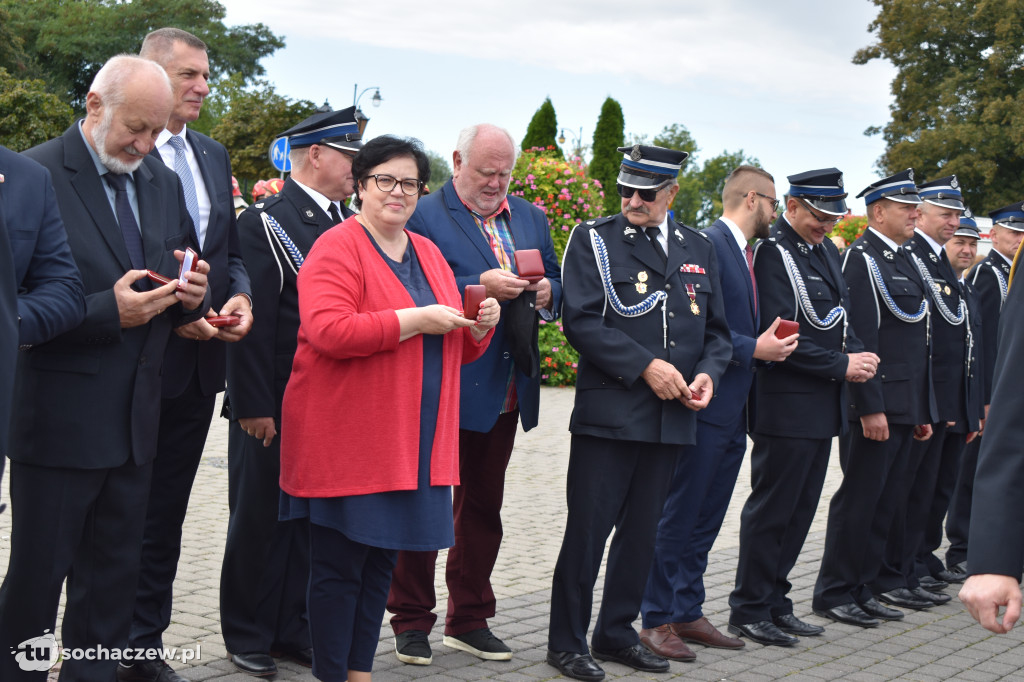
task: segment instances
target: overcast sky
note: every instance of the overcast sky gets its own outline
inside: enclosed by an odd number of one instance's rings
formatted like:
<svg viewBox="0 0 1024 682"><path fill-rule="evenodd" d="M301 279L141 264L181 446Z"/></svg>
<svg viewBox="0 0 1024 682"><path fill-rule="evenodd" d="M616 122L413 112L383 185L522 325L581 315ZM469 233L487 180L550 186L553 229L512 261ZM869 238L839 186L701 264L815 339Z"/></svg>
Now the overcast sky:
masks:
<svg viewBox="0 0 1024 682"><path fill-rule="evenodd" d="M531 117L546 97L550 97L571 149L574 134L590 145L600 108L607 95L622 104L627 134L654 136L670 123L684 124L697 142L701 162L724 151L744 150L776 177L779 196L789 187L784 176L832 165L844 171L851 209L863 214L864 204L853 197L878 177L874 164L885 148L880 136L864 137L866 127L887 123L893 67L882 60L861 67L851 62L854 51L875 41L867 29L877 12L869 0L774 0L632 0L525 0L485 4L468 0L384 0L374 3L329 3L323 0L219 0L226 6L228 25L262 22L286 39L286 47L262 62L280 94L343 108L352 104L354 87L379 86L383 102L376 110L371 105L372 90L359 103L370 118L366 137L387 133L418 137L427 148L449 157L461 127L487 121L506 127L520 141Z"/></svg>

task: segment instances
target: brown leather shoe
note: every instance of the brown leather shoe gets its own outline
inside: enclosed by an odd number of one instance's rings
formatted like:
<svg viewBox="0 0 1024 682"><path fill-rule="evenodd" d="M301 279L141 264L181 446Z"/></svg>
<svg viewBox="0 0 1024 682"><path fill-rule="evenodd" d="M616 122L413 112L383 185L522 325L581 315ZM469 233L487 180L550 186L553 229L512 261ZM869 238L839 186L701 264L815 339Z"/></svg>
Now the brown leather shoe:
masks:
<svg viewBox="0 0 1024 682"><path fill-rule="evenodd" d="M670 625L665 624L652 629L645 628L640 631L640 642L653 653L666 659L684 662L692 662L696 660L696 656L692 650L672 632Z"/></svg>
<svg viewBox="0 0 1024 682"><path fill-rule="evenodd" d="M704 616L695 621L687 623L671 623L670 627L673 633L681 640L698 643L712 648L733 649L743 648L745 644L742 640L725 635L715 628Z"/></svg>

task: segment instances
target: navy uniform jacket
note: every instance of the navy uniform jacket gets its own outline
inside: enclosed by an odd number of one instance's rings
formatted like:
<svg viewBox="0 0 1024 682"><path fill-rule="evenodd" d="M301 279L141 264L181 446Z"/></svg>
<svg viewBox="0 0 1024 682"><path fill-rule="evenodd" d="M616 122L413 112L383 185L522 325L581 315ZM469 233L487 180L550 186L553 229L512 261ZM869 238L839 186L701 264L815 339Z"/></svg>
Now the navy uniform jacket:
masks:
<svg viewBox="0 0 1024 682"><path fill-rule="evenodd" d="M977 429L978 416L976 406L980 403L981 395L969 395L970 382L968 375L967 336L965 324L953 325L946 321L938 309L940 300L954 315L958 312L961 299L961 287L944 251L936 254L926 239L916 232L903 246L904 250L915 255L922 262L934 281L935 287L931 292L932 318L932 362L934 390L938 409L938 421L952 421L973 426L972 431ZM980 353L980 334L975 337L975 352ZM974 371L973 362L970 369Z"/></svg>
<svg viewBox="0 0 1024 682"><path fill-rule="evenodd" d="M266 213L276 219L298 251L305 258L316 239L335 224L328 214L289 176L279 193L250 206L238 216L237 222L242 255L251 280L254 315L259 314L259 321L243 339L229 345L227 374L232 418L280 417L280 409L297 345L299 317L295 262L274 232L264 226L262 215Z"/></svg>
<svg viewBox="0 0 1024 682"><path fill-rule="evenodd" d="M563 258L563 325L567 339L580 353L575 403L569 429L574 433L611 439L685 445L695 443L696 413L675 400L660 400L640 375L656 357L674 365L688 383L700 372L709 375L716 388L733 352L713 245L703 234L669 220L667 267L663 265L645 234L620 214L576 225ZM636 317L624 317L614 310L606 297L592 245L591 230L599 234L607 248L610 284L624 306L636 305L659 289L667 293L664 312L660 302L649 313ZM686 286L691 284L698 311L695 315Z"/></svg>
<svg viewBox="0 0 1024 682"><path fill-rule="evenodd" d="M851 322L866 350L878 354L880 361L876 375L866 383L854 383L849 386L851 421L868 414L885 413L888 423L908 425L931 424L937 420L934 396L932 389L928 339L930 322L927 316L913 323L897 318L885 301L882 287L898 310L916 316L927 296L926 286L916 268L902 249L895 250L869 229L846 250L843 261L843 273L849 289L851 305L849 311ZM880 287L869 270L868 258L873 259L882 282Z"/></svg>
<svg viewBox="0 0 1024 682"><path fill-rule="evenodd" d="M810 302L818 318L823 320L833 308L840 305L848 311L850 307L847 286L842 275L837 247L827 238L814 249L824 248L824 262L794 230L783 215L779 217L772 229L772 236L759 242L755 254L755 270L758 286L762 332L777 317L800 322L799 345L785 362L758 369L756 385L756 419L753 432L771 436L817 439L832 438L847 429L845 377L848 365L846 354L864 351L851 323L846 326L845 351L843 347L844 325L842 319L829 330L816 329L807 319L778 247L784 248L792 258L805 285Z"/></svg>
<svg viewBox="0 0 1024 682"><path fill-rule="evenodd" d="M998 351L995 368L990 412L981 444L975 478L967 561L972 574L996 574L1014 576L1019 582L1024 564L1024 459L1020 452L1024 437L1024 391L1020 390L1024 382L1024 294L1024 286L1018 278L1016 285L1011 287L1005 303L998 335Z"/></svg>
<svg viewBox="0 0 1024 682"><path fill-rule="evenodd" d="M1011 264L1001 255L993 249L985 259L978 263L968 274L966 278L970 283L976 294L978 303L972 310L980 310L982 330L981 337L984 385L985 385L983 404L990 404L997 348L998 328L1001 312L1007 292L1007 284L1010 278Z"/></svg>
<svg viewBox="0 0 1024 682"><path fill-rule="evenodd" d="M469 284L479 284L481 272L500 267L494 253L470 212L457 195L453 184L450 180L440 190L421 198L407 225L409 230L425 236L436 244L454 273L460 292ZM462 367L460 397L460 429L486 433L492 429L500 413L510 370L514 362L506 336L504 313L496 328L490 344L482 357ZM545 274L551 285L552 311L559 311L562 301L561 277L546 215L539 208L520 198L509 196L510 228L516 249L539 249L543 257ZM515 382L523 430L529 430L538 424L540 372L536 372L532 378L516 368Z"/></svg>
<svg viewBox="0 0 1024 682"><path fill-rule="evenodd" d="M237 294L250 294L249 278L240 251L232 193L230 159L223 145L200 133L187 128L186 134L187 142L191 145L211 202L211 206L204 246L198 250L201 258L209 264L208 285L212 310L219 312L228 299ZM182 395L194 375L198 373L199 386L203 395L212 395L225 389L226 344L221 340L195 341L174 335L169 341L164 363L162 394L165 399ZM155 149L150 153L162 162L159 151Z"/></svg>
<svg viewBox="0 0 1024 682"><path fill-rule="evenodd" d="M29 346L40 344L78 325L85 314L85 302L80 275L71 252L48 170L31 160L0 145L0 173L5 179L0 185L0 256L3 260L3 321L0 330L0 356L4 365L0 368L0 458L5 454L18 345Z"/></svg>
<svg viewBox="0 0 1024 682"><path fill-rule="evenodd" d="M754 292L745 253L741 251L729 227L720 219L702 232L710 239L714 247L723 296L727 298L726 314L731 336L732 356L727 367L715 389L715 397L706 408L697 413L698 421L719 425L731 424L747 406L758 362L753 357L757 341L759 323L754 298Z"/></svg>
<svg viewBox="0 0 1024 682"><path fill-rule="evenodd" d="M20 354L17 381L18 400L13 411L10 459L33 465L85 469L114 468L131 459L140 466L156 457L163 358L173 326L193 321L207 312L209 298L195 311L185 312L179 303L140 326L122 329L113 286L132 267L121 231L77 121L62 136L24 152L49 169L71 250L83 280L87 314L80 325L44 344ZM179 265L172 252L193 244L191 223L179 179L158 160L147 156L134 174L146 268L165 273L176 273Z"/></svg>

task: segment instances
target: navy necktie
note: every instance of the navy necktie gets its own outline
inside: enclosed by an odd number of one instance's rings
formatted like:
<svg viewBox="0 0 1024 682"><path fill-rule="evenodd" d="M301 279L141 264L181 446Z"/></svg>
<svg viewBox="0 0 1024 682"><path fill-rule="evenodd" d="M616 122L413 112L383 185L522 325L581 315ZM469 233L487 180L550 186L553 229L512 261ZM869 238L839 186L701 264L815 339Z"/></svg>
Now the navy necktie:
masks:
<svg viewBox="0 0 1024 682"><path fill-rule="evenodd" d="M655 250L663 265L667 264L667 256L658 238L660 235L660 226L650 227L644 228L646 234Z"/></svg>
<svg viewBox="0 0 1024 682"><path fill-rule="evenodd" d="M341 223L342 219L336 204L332 200L329 204L329 213L335 225Z"/></svg>
<svg viewBox="0 0 1024 682"><path fill-rule="evenodd" d="M115 202L115 211L125 243L133 269L145 269L145 261L143 245L140 228L133 212L126 190L127 176L110 172L104 174L104 179L116 191Z"/></svg>

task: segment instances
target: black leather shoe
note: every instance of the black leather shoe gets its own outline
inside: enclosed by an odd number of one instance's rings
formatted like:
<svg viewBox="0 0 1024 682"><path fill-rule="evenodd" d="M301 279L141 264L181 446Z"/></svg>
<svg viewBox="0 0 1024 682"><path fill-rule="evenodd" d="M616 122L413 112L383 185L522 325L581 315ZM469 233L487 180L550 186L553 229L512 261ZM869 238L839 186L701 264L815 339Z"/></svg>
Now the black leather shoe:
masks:
<svg viewBox="0 0 1024 682"><path fill-rule="evenodd" d="M919 584L927 590L934 592L945 589L949 587L949 583L943 580L938 579L932 576L928 575L919 578Z"/></svg>
<svg viewBox="0 0 1024 682"><path fill-rule="evenodd" d="M593 656L599 660L617 662L642 672L667 672L670 668L668 661L652 652L640 643L613 651L602 651L592 647Z"/></svg>
<svg viewBox="0 0 1024 682"><path fill-rule="evenodd" d="M270 655L274 658L279 658L291 661L308 668L312 667L313 659L313 651L311 647L304 649L283 651L271 651Z"/></svg>
<svg viewBox="0 0 1024 682"><path fill-rule="evenodd" d="M825 628L802 621L792 614L785 614L773 618L773 623L781 630L785 633L796 636L817 636L825 633Z"/></svg>
<svg viewBox="0 0 1024 682"><path fill-rule="evenodd" d="M866 628L872 628L879 625L879 621L873 618L856 604L852 602L824 610L816 609L812 611L817 615L828 618L841 623L844 623Z"/></svg>
<svg viewBox="0 0 1024 682"><path fill-rule="evenodd" d="M136 661L132 665L118 664L116 675L118 682L189 682L179 675L164 661L159 661Z"/></svg>
<svg viewBox="0 0 1024 682"><path fill-rule="evenodd" d="M605 674L602 668L597 664L589 653L583 654L572 652L557 652L548 650L546 658L547 663L557 669L563 676L573 679L582 680L588 682L597 682L604 679Z"/></svg>
<svg viewBox="0 0 1024 682"><path fill-rule="evenodd" d="M875 598L874 598L859 604L862 610L870 616L880 619L890 621L900 620L904 618L904 613L896 609L890 608L883 605Z"/></svg>
<svg viewBox="0 0 1024 682"><path fill-rule="evenodd" d="M936 605L941 605L947 603L951 600L951 596L945 594L932 592L922 586L920 586L909 591L914 595L921 600L928 601Z"/></svg>
<svg viewBox="0 0 1024 682"><path fill-rule="evenodd" d="M273 659L269 654L257 653L231 654L231 660L235 667L248 674L258 677L265 677L275 675L278 671L277 667Z"/></svg>
<svg viewBox="0 0 1024 682"><path fill-rule="evenodd" d="M727 630L731 633L738 636L745 636L753 641L766 646L791 646L800 640L796 637L786 633L773 623L769 621L759 621L754 623L742 624L729 623Z"/></svg>
<svg viewBox="0 0 1024 682"><path fill-rule="evenodd" d="M932 601L919 598L907 588L903 587L879 594L877 599L886 604L893 606L918 610L927 609L934 605Z"/></svg>
<svg viewBox="0 0 1024 682"><path fill-rule="evenodd" d="M960 562L938 573L937 577L945 582L958 584L964 582L968 576L966 568L966 562Z"/></svg>

